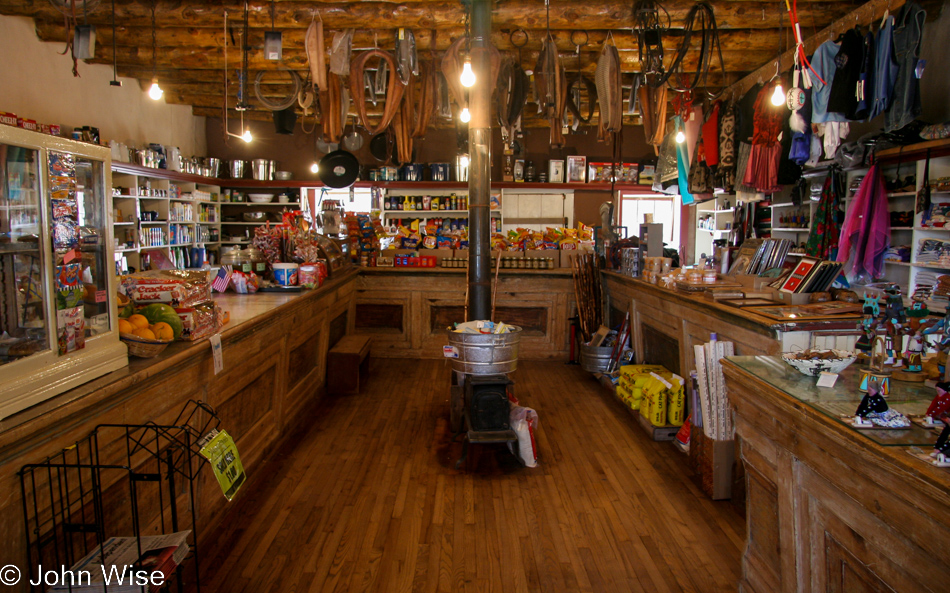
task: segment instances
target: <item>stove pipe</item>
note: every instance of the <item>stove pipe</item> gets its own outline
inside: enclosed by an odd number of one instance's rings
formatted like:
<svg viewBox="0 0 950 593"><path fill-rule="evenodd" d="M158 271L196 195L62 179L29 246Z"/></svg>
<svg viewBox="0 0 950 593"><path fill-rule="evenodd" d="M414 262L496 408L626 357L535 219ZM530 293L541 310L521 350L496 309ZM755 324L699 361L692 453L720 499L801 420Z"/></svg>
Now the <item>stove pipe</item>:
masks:
<svg viewBox="0 0 950 593"><path fill-rule="evenodd" d="M472 0L472 29L471 52L472 65L476 76L476 84L470 91L470 101L469 150L470 154L469 185L469 300L468 307L470 320L487 320L491 317L490 222L490 194L491 174L490 151L491 135L490 104L493 82L490 75L491 69L489 48L491 27L491 11L490 0Z"/></svg>

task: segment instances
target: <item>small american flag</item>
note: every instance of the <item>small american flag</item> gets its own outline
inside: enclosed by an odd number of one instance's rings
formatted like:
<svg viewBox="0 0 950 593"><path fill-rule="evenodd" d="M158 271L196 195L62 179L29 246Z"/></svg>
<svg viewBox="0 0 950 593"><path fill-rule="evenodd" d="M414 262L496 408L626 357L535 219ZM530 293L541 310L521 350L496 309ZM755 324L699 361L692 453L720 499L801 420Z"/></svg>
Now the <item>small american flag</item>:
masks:
<svg viewBox="0 0 950 593"><path fill-rule="evenodd" d="M212 288L222 293L226 291L229 285L233 269L231 265L222 265L216 277L212 283Z"/></svg>

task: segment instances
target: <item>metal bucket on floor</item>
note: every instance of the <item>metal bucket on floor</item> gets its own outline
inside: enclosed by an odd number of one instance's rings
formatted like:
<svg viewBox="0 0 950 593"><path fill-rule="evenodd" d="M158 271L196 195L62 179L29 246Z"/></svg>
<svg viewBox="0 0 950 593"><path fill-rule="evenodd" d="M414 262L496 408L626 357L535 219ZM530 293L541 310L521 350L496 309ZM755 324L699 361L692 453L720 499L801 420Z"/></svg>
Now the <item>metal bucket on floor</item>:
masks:
<svg viewBox="0 0 950 593"><path fill-rule="evenodd" d="M583 370L590 372L603 372L607 370L613 353L613 347L592 347L581 343L580 350L580 363Z"/></svg>
<svg viewBox="0 0 950 593"><path fill-rule="evenodd" d="M459 372L479 375L509 373L516 370L520 339L522 328L517 326L512 326L512 332L500 334L471 334L448 331L448 337L449 345L455 348L458 354L458 358L450 358L453 369Z"/></svg>

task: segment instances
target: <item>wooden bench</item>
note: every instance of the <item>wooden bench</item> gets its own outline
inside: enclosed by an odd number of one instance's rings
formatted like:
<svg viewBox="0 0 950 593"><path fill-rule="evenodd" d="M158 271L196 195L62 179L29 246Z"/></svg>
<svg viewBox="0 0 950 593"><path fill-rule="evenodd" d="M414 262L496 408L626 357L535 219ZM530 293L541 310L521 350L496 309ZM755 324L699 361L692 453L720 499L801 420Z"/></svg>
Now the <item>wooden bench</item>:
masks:
<svg viewBox="0 0 950 593"><path fill-rule="evenodd" d="M368 371L371 340L368 336L349 334L340 339L329 351L327 359L327 388L329 393L338 394L354 394L360 392L360 380Z"/></svg>

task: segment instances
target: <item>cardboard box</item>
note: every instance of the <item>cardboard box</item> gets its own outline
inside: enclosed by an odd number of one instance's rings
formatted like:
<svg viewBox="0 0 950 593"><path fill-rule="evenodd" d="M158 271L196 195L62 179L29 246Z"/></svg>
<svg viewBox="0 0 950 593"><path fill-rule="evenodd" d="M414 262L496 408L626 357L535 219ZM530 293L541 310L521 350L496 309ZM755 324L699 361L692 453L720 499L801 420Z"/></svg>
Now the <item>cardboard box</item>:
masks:
<svg viewBox="0 0 950 593"><path fill-rule="evenodd" d="M766 288L768 284L775 280L774 278L762 277L756 275L742 274L737 274L730 276L722 276L723 279L727 281L733 281L741 285L745 290L766 291L770 289Z"/></svg>
<svg viewBox="0 0 950 593"><path fill-rule="evenodd" d="M454 257L454 249L425 249L418 251L420 255L434 256L436 259L436 266L440 265L443 259L448 258Z"/></svg>
<svg viewBox="0 0 950 593"><path fill-rule="evenodd" d="M558 252L560 256L560 267L565 268L572 268L571 258L578 255L592 253L592 251L581 249L583 250L561 250Z"/></svg>
<svg viewBox="0 0 950 593"><path fill-rule="evenodd" d="M770 289L773 300L779 301L784 305L799 305L808 304L810 301L811 293L790 293L781 291L777 289Z"/></svg>

